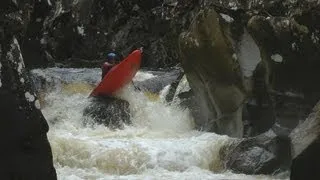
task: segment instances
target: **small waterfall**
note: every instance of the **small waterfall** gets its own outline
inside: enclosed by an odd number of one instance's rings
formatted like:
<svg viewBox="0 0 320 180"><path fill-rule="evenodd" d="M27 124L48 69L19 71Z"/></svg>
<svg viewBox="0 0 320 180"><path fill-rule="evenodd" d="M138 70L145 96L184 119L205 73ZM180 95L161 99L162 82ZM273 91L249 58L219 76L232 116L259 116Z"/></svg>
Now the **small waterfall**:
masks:
<svg viewBox="0 0 320 180"><path fill-rule="evenodd" d="M251 36L247 31L245 28L244 34L242 36L239 46L239 53L238 57L241 68L242 71L245 77L251 77L257 65L261 60L260 52L259 48Z"/></svg>
<svg viewBox="0 0 320 180"><path fill-rule="evenodd" d="M100 79L100 71L96 69L64 69L53 68L49 69L36 69L31 72L39 94L41 91L43 104L42 111L50 126L48 136L53 152L54 163L58 174L58 179L65 180L82 180L133 179L177 179L239 179L273 179L266 176L252 176L240 174L235 174L223 169L223 162L220 161L219 154L220 149L224 144L229 142L231 138L211 133L195 131L193 121L188 111L174 104L170 105L166 104L163 98L168 85L160 93L160 100L152 100L143 92L135 90L133 86L129 85L120 92L118 97L128 101L130 105L133 124L121 130L112 130L102 125L98 125L87 127L83 126L81 122L83 118L82 111L89 104L88 95ZM139 72L133 81L144 81L158 75L148 72Z"/></svg>

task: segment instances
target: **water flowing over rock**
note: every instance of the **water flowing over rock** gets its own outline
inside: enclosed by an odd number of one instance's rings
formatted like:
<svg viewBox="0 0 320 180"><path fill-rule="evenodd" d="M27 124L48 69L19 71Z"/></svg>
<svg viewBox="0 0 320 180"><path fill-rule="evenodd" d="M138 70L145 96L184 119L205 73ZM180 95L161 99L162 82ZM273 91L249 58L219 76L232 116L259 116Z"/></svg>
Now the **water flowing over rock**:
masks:
<svg viewBox="0 0 320 180"><path fill-rule="evenodd" d="M184 75L176 80L181 80L177 82L173 82L170 87L169 91L166 97L166 101L170 104L177 104L182 108L187 108L190 110L191 114L195 120L199 119L202 117L200 109L200 107L197 100L195 99L197 98L190 87L188 81L186 77L186 75L182 74L180 75ZM198 127L195 128L201 129L201 128L198 123ZM175 92L170 92L170 91L174 91Z"/></svg>
<svg viewBox="0 0 320 180"><path fill-rule="evenodd" d="M188 93L177 93L181 96L186 95L185 101L180 103L195 104L198 108L196 122L198 129L224 134L235 137L254 136L254 138L242 141L238 147L244 154L254 154L248 159L237 159L239 154L232 155L227 166L240 172L255 173L270 173L277 169L273 164L287 168L287 161L278 160L278 146L282 146L281 142L298 124L303 122L320 97L320 86L317 82L319 76L320 40L320 6L318 0L286 0L282 1L246 0L241 1L233 0L170 0L166 1L154 0L112 0L108 1L98 0L87 0L27 1L22 3L12 0L1 1L1 24L7 24L0 27L1 45L1 75L0 88L8 87L8 81L3 76L10 72L15 82L27 82L27 78L20 79L5 63L10 55L10 44L15 41L20 42L27 67L38 66L57 65L79 67L98 67L104 59L107 51L114 48L125 56L134 48L141 46L145 47L143 66L156 68L172 66L180 61L191 89ZM270 129L277 127L284 133L267 138L263 138ZM318 148L317 145L302 144L303 154ZM296 145L293 137L294 157L294 164L299 164L299 155L295 150ZM33 102L36 98L30 93L22 95ZM262 154L266 158L263 164L256 162ZM18 62L13 67L21 70L21 66ZM21 89L12 82L11 88ZM245 166L247 161L252 162L252 166ZM289 147L288 143L284 143L284 150ZM244 121L247 127L243 131ZM253 52L247 53L250 48ZM270 142L263 146L265 141ZM317 135L315 131L311 135ZM31 24L25 23L30 20ZM251 147L246 145L252 143ZM306 123L310 123L307 118Z"/></svg>
<svg viewBox="0 0 320 180"><path fill-rule="evenodd" d="M160 72L161 71L156 72L156 70L154 73L155 77L153 77L144 81L138 81L133 84L138 88L143 91L147 91L152 93L156 93L157 94L167 86L170 85L175 82L179 82L182 71L181 69L171 69L166 71ZM175 89L172 92L174 95Z"/></svg>
<svg viewBox="0 0 320 180"><path fill-rule="evenodd" d="M127 125L131 124L130 118L130 114L129 103L126 101L121 99L110 97L95 97L91 99L91 103L85 108L83 114L92 118L91 122L86 119L85 123L83 124L89 125L94 123L103 124L113 129L118 128L123 128L124 124L128 124Z"/></svg>
<svg viewBox="0 0 320 180"><path fill-rule="evenodd" d="M141 46L145 47L145 55L143 61L143 66L152 67L167 67L182 62L193 91L206 103L200 104L203 117L198 120L197 124L204 130L235 136L242 136L242 124L240 119L243 113L244 119L250 127L246 135L254 136L267 131L276 122L287 128L293 129L300 120L305 118L319 97L319 87L313 83L314 77L318 77L319 38L318 1L287 0L283 1L272 1L252 0L240 1L232 0L220 1L196 0L150 1L135 0L129 2L121 0L117 1L87 0L78 1L74 0L68 1L64 0L52 1L35 1L34 10L31 14L31 22L27 28L22 49L25 54L26 66L57 65L79 67L87 66L92 67L98 67L105 58L105 53L114 48L125 57L134 48ZM200 33L209 38L201 41ZM199 52L187 52L198 48ZM199 84L209 86L203 88ZM243 40L250 41L243 44ZM196 22L203 19L205 22ZM214 52L205 54L214 49ZM221 95L220 91L226 94Z"/></svg>
<svg viewBox="0 0 320 180"><path fill-rule="evenodd" d="M27 74L24 63L23 55L20 49L21 39L22 39L32 11L34 1L29 0L21 2L6 0L0 2L0 96L1 132L2 141L1 156L1 171L0 175L2 179L56 179L56 173L53 164L51 148L47 138L47 133L49 129L48 125L40 110L40 104L38 99L32 90Z"/></svg>

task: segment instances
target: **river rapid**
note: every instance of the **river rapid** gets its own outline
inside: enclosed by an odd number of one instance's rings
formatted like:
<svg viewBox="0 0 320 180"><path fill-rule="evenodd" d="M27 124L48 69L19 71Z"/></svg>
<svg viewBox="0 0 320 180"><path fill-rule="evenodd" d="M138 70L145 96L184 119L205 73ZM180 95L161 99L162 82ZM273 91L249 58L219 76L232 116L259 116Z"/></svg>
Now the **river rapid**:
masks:
<svg viewBox="0 0 320 180"><path fill-rule="evenodd" d="M48 137L52 148L54 164L58 175L59 180L133 180L143 179L158 180L196 180L200 179L221 180L272 180L278 178L269 176L237 174L223 168L223 163L219 158L219 151L221 147L232 139L228 137L206 132L195 131L193 120L188 110L180 108L176 103L169 105L163 100L168 88L164 88L154 99L145 93L136 90L130 85L125 88L117 96L128 101L130 105L131 117L133 124L121 130L113 130L101 125L86 127L82 125L82 121L87 117L83 116L83 110L89 103L89 94L100 79L100 69L70 69L50 68L48 69L32 69L32 74L41 102L41 109L50 126ZM146 71L139 71L133 81L142 81L156 76Z"/></svg>

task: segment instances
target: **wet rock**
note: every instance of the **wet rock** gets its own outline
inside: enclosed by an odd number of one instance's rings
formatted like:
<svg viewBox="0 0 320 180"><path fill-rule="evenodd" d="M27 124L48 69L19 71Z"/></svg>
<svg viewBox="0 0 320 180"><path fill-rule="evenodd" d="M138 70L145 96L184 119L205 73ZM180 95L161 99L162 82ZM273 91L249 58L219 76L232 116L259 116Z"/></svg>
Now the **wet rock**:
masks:
<svg viewBox="0 0 320 180"><path fill-rule="evenodd" d="M147 91L152 93L156 93L157 94L167 86L177 81L178 82L179 77L181 74L181 70L179 69L175 69L171 70L162 72L155 72L156 74L156 76L152 78L142 81L138 81L133 84L138 88L143 91ZM151 72L153 71L148 71Z"/></svg>
<svg viewBox="0 0 320 180"><path fill-rule="evenodd" d="M317 42L319 22L314 19L320 15L316 11L319 7L316 2L311 2L302 1L299 3L291 1L283 1L281 7L285 7L281 17L276 17L265 15L253 15L248 22L248 28L250 33L258 44L266 70L266 93L271 99L275 118L277 123L284 127L292 129L297 126L300 121L306 118L314 105L320 97L318 85L313 83L319 75L319 71L315 69L319 66L319 42Z"/></svg>
<svg viewBox="0 0 320 180"><path fill-rule="evenodd" d="M320 127L319 129L320 124L320 120L319 116L320 110L320 103L316 103L318 104L313 108L313 111L304 122L298 125L290 134L291 140L292 138L293 150L293 158L297 157L298 155L312 143L317 140L320 134Z"/></svg>
<svg viewBox="0 0 320 180"><path fill-rule="evenodd" d="M246 117L243 117L243 120L248 122L248 127L245 131L246 136L256 136L267 131L272 127L276 120L273 103L270 93L268 92L267 81L266 82L267 76L267 70L265 66L264 62L260 62L256 67L251 78L252 78L252 84L251 93L248 101L245 105L245 109L247 112Z"/></svg>
<svg viewBox="0 0 320 180"><path fill-rule="evenodd" d="M0 2L0 100L0 111L1 117L0 130L0 134L2 145L1 152L1 167L0 178L5 179L57 179L52 157L51 147L47 138L47 133L49 129L47 122L40 110L40 104L38 99L32 90L29 78L27 75L24 63L23 55L20 49L21 39L23 39L25 29L28 24L34 1L30 0L24 1L5 0Z"/></svg>
<svg viewBox="0 0 320 180"><path fill-rule="evenodd" d="M320 120L319 115L320 111L320 104L319 101L313 109L313 111L304 122L299 125L291 132L290 136L292 140L292 148L293 146L292 156L293 160L291 168L291 174L290 179L294 180L299 179L319 179L320 175L319 171L317 167L319 167L319 162L320 156L319 158L320 142Z"/></svg>
<svg viewBox="0 0 320 180"><path fill-rule="evenodd" d="M218 132L219 128L216 123L206 123L210 122L222 122L219 117L230 116L226 119L234 119L228 110L219 112L217 107L222 108L222 102L234 105L229 106L240 107L237 98L233 98L234 102L230 102L229 98L223 98L222 100L206 92L198 93L206 88L198 84L211 84L217 80L209 75L213 71L217 77L222 75L214 71L213 63L200 60L206 55L203 50L195 54L195 49L201 49L204 43L194 34L220 32L215 35L222 38L227 47L219 46L216 51L206 58L224 59L219 56L232 56L236 65L238 62L242 73L230 73L230 79L237 79L234 87L240 90L239 97L243 96L243 102L245 106L243 120L248 122L251 130L245 133L254 136L267 131L276 123L285 128L293 129L299 122L305 118L319 98L319 86L314 84L319 73L316 69L319 65L319 47L318 34L319 22L315 20L319 17L319 5L317 1L239 1L229 0L221 2L215 1L199 1L199 8L194 8L189 12L195 17L188 31L181 34L180 47L182 49L181 60L186 73L190 81L192 90L199 96L203 96L202 101L207 103L200 105L203 116L197 123L206 130ZM256 54L261 57L242 56L242 36L247 33L252 37L258 49ZM211 27L213 21L207 22L198 17L198 13L205 12L209 9L216 10L218 23ZM244 60L250 62L253 58L259 58L260 64L253 68L253 74L247 74ZM218 41L213 38L206 38L207 44ZM206 24L208 28L201 31L200 24ZM214 87L208 89L222 88L222 85L217 83ZM199 31L195 33L194 26L197 22ZM196 63L192 63L191 59L197 59ZM214 45L207 45L208 49ZM232 88L225 88L232 92ZM198 85L192 85L196 81ZM195 86L200 87L197 91ZM232 62L226 60L222 62ZM225 70L220 67L220 71Z"/></svg>
<svg viewBox="0 0 320 180"><path fill-rule="evenodd" d="M245 98L239 65L237 61L234 60L233 56L234 52L231 45L232 44L226 37L219 23L219 15L212 9L204 9L198 13L189 31L181 34L179 43L182 55L182 65L186 74L191 87L200 106L202 117L195 122L204 130L211 131L222 134L226 134L235 137L242 137L243 129L241 116L243 103Z"/></svg>
<svg viewBox="0 0 320 180"><path fill-rule="evenodd" d="M228 147L229 151L224 155L226 162L226 167L237 173L254 174L274 174L282 172L289 170L291 162L290 138L288 136L284 136L278 135L271 130L267 132L256 137L243 140L238 143L232 144L231 147ZM221 153L226 153L225 151Z"/></svg>
<svg viewBox="0 0 320 180"><path fill-rule="evenodd" d="M24 37L23 43L21 49L24 55L25 62L27 67L45 67L49 65L53 65L53 60L45 49L45 45L44 47L45 42L43 38L43 32L44 22L49 15L52 8L51 0L47 0L43 1L35 1L33 10L34 9L30 15L30 21L26 29L26 33Z"/></svg>
<svg viewBox="0 0 320 180"><path fill-rule="evenodd" d="M33 85L34 88L36 92L51 92L56 90L60 91L63 90L64 85L71 85L76 84L80 85L81 84L84 86L90 86L95 87L100 81L101 75L101 71L96 69L78 68L80 69L72 68L47 68L45 69L34 69L29 72Z"/></svg>
<svg viewBox="0 0 320 180"><path fill-rule="evenodd" d="M128 124L127 125L131 124L130 115L129 103L127 101L113 97L93 97L90 104L84 110L83 115L91 118L91 120L86 119L84 123L85 124L89 125L93 123L103 124L113 129L116 128L123 128L124 124Z"/></svg>
<svg viewBox="0 0 320 180"><path fill-rule="evenodd" d="M144 1L138 0L128 1L105 1L97 0L69 1L65 0L57 1L37 1L27 31L28 37L24 38L23 50L26 54L27 65L51 65L53 61L65 67L69 66L84 67L100 67L107 51L115 48L125 57L134 47L145 46L145 54L142 65L154 68L172 66L180 60L185 62L183 66L191 83L191 87L200 102L201 116L196 122L201 129L236 136L241 136L241 124L242 104L245 104L249 124L253 129L249 136L253 136L266 131L276 122L291 129L295 127L301 119L305 118L319 97L319 87L315 83L315 77L319 76L317 69L319 56L319 6L317 1L292 1L288 0L282 1L277 0L273 1L255 0L242 1L230 0L223 1L213 0L204 0L198 1L192 0ZM246 31L252 36L259 48L259 52L263 66L254 76L248 77L238 69L243 69L241 60L252 58L238 56L238 45ZM183 41L195 45L196 41L192 42L192 37L196 34L208 34L206 39L202 38L205 43L199 41L198 53L194 51L195 47L188 47L178 42L180 33ZM195 22L201 19L199 14L209 10L217 12L214 16L208 17L216 21ZM199 26L198 33L194 24L208 24L207 29ZM14 16L10 16L11 28L22 26L15 26ZM216 62L225 62L225 66L236 70L231 72L229 68L223 68ZM17 7L14 2L8 1L10 9ZM253 83L253 87L247 87L246 82ZM300 97L293 97L287 94L296 94ZM209 37L216 32L215 38ZM180 48L185 50L181 55ZM209 45L214 41L217 45ZM205 51L212 51L206 55ZM38 30L42 24L43 28ZM220 77L230 77L224 79Z"/></svg>
<svg viewBox="0 0 320 180"><path fill-rule="evenodd" d="M176 98L179 99L178 104L179 102L179 106L183 108L187 108L190 112L193 118L193 119L197 120L201 118L202 116L200 106L196 98L197 98L192 90L187 90L189 91L182 92L178 94L177 94ZM200 130L202 130L204 127L199 124L196 124L196 128Z"/></svg>
<svg viewBox="0 0 320 180"><path fill-rule="evenodd" d="M312 179L320 179L320 175L318 167L319 167L319 163L320 155L319 157L320 144L320 140L318 139L311 144L300 154L293 160L291 168L290 180Z"/></svg>
<svg viewBox="0 0 320 180"><path fill-rule="evenodd" d="M278 173L289 170L291 165L291 175L290 179L305 179L303 178L317 179L319 175L318 171L315 167L319 164L317 160L319 157L318 153L319 149L319 143L320 127L319 114L320 102L313 109L313 111L306 120L295 128L292 132L289 128L285 129L280 126L273 126L272 130L255 137L242 140L236 140L222 149L221 155L226 161L226 167L229 168L238 173L255 174L271 174ZM227 149L229 151L223 151Z"/></svg>
<svg viewBox="0 0 320 180"><path fill-rule="evenodd" d="M190 111L193 118L196 119L200 119L201 117L201 113L199 104L197 102L196 97L189 85L188 81L185 74L181 72L177 79L172 83L171 84L167 94L165 98L167 103L173 105L177 105L181 107L182 108L186 108ZM196 128L201 129L202 127L198 125Z"/></svg>
<svg viewBox="0 0 320 180"><path fill-rule="evenodd" d="M181 87L183 83L187 83L186 77L185 76L183 70L180 70L177 77L176 78L173 82L171 82L168 92L166 95L165 99L168 103L172 102L174 98L177 93L181 93L180 92L178 88ZM182 81L185 80L186 82Z"/></svg>

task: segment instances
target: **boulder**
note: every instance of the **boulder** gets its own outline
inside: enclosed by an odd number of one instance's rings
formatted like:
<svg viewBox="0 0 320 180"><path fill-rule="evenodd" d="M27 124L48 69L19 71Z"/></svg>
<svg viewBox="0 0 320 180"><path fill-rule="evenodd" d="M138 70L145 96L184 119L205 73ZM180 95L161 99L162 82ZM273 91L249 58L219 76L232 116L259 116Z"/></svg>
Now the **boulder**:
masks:
<svg viewBox="0 0 320 180"><path fill-rule="evenodd" d="M320 140L318 137L318 139L314 141L300 154L292 161L291 169L290 180L313 179L320 179L320 173L318 168L319 166L319 161L320 157L319 153L320 147Z"/></svg>
<svg viewBox="0 0 320 180"><path fill-rule="evenodd" d="M243 139L236 139L221 149L220 154L222 158L226 163L226 167L237 173L254 174L275 174L291 170L290 179L318 179L320 176L317 168L319 164L318 159L320 158L318 154L319 149L320 125L319 117L320 103L318 102L313 111L303 123L299 124L296 128L291 131L290 128L285 129L275 125L272 129L255 137Z"/></svg>
<svg viewBox="0 0 320 180"><path fill-rule="evenodd" d="M204 0L198 2L198 6L190 6L189 13L179 16L177 11L177 17L192 22L189 29L181 28L179 44L181 61L191 87L200 102L200 107L202 118L196 122L204 130L225 134L235 134L239 137L242 126L239 120L235 121L240 115L251 129L245 132L248 136L255 136L267 131L276 123L285 128L294 129L300 121L305 119L319 98L319 87L313 83L319 75L317 69L319 61L319 33L317 29L319 28L318 15L319 5L317 1L240 1L229 0L225 1L208 1ZM223 89L222 93L230 92L235 98L230 95L223 96L219 93L207 93L208 89L212 92L216 89ZM221 64L215 64L212 62L224 62L226 67L235 71L227 71L227 68L221 68ZM209 11L216 12L214 16L207 15ZM217 81L222 77L230 77L228 79ZM206 87L199 84L213 84ZM236 126L229 122L239 122ZM228 129L234 132L228 133ZM194 18L188 17L192 14ZM215 20L205 20L210 18ZM220 67L216 71L215 67ZM247 36L251 38L242 38Z"/></svg>
<svg viewBox="0 0 320 180"><path fill-rule="evenodd" d="M320 155L319 157L320 143L320 103L319 101L313 109L313 111L304 122L298 125L290 134L292 141L292 156L293 160L291 168L291 174L290 179L294 180L303 179L320 179L320 173L317 167L319 167L319 163Z"/></svg>
<svg viewBox="0 0 320 180"><path fill-rule="evenodd" d="M194 119L198 119L202 118L199 104L197 102L196 97L189 85L188 81L185 74L181 72L181 73L175 81L171 83L170 87L167 94L165 98L167 103L171 105L176 105L183 109L187 109L186 108L190 111L193 118ZM201 129L201 125L200 127L199 124L195 127L198 129Z"/></svg>
<svg viewBox="0 0 320 180"><path fill-rule="evenodd" d="M27 26L30 18L30 14L33 10L34 1L30 0L23 1L5 0L0 2L0 100L0 109L1 115L0 134L2 145L1 152L1 166L0 177L3 179L45 179L52 180L57 179L56 172L53 163L51 148L47 137L47 133L49 129L47 122L40 110L40 104L38 99L32 90L30 81L25 68L23 56L20 47Z"/></svg>
<svg viewBox="0 0 320 180"><path fill-rule="evenodd" d="M170 86L165 98L166 102L171 103L174 99L177 93L179 94L180 93L179 88L179 87L183 86L184 83L187 84L186 76L184 74L183 70L180 70L175 79L170 84ZM187 85L189 88L190 89L189 85Z"/></svg>
<svg viewBox="0 0 320 180"><path fill-rule="evenodd" d="M255 174L275 174L286 171L290 170L291 161L290 138L287 136L277 135L272 129L260 135L252 138L245 139L230 145L231 147L224 147L221 152L224 158L226 167L236 173ZM227 148L229 151L222 152Z"/></svg>
<svg viewBox="0 0 320 180"><path fill-rule="evenodd" d="M317 27L308 27L289 17L275 17L253 16L248 22L248 28L260 48L262 60L264 61L265 69L267 96L271 98L275 116L277 122L281 125L292 129L297 126L300 120L306 118L312 107L320 97L318 92L319 87L313 83L314 77L318 77L319 73L315 68L319 63L317 59L320 56L309 51L318 52L317 42L313 42L309 36L309 31L316 31L311 29Z"/></svg>
<svg viewBox="0 0 320 180"><path fill-rule="evenodd" d="M246 122L245 136L256 136L267 131L272 127L275 122L276 117L275 116L273 102L270 94L268 90L266 79L267 74L264 62L259 62L253 72L252 76L250 77L252 82L251 92L248 100L245 105L244 109L245 113L243 115L243 121Z"/></svg>
<svg viewBox="0 0 320 180"><path fill-rule="evenodd" d="M230 42L224 33L219 23L219 15L212 9L208 8L200 11L195 18L191 26L189 31L185 32L180 35L179 45L181 50L182 62L182 66L187 76L190 86L197 98L201 113L203 117L197 120L195 124L200 124L201 129L235 137L242 137L243 127L241 115L242 113L242 106L245 98L239 65L233 56L234 52Z"/></svg>
<svg viewBox="0 0 320 180"><path fill-rule="evenodd" d="M90 119L86 118L85 119L84 124L86 125L95 124L93 123L102 124L112 129L119 128L123 128L125 124L130 125L131 124L130 115L129 103L126 101L118 98L112 97L92 97L91 99L91 103L85 108L83 113L85 117L90 117Z"/></svg>

